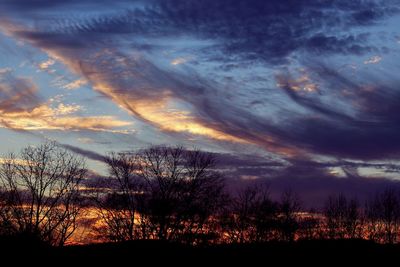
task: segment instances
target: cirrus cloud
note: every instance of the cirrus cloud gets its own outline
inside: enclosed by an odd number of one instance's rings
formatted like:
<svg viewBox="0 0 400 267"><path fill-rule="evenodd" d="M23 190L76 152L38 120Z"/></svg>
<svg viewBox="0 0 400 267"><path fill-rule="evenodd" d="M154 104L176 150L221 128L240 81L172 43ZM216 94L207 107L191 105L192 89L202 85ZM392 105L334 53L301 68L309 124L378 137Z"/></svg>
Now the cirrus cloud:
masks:
<svg viewBox="0 0 400 267"><path fill-rule="evenodd" d="M80 14L78 1L68 3L55 1L46 8L42 8L47 1L39 1L35 9L24 0L6 2L5 9L12 11L8 21L2 21L2 31L12 37L44 51L48 56L61 62L98 92L135 117L163 132L188 134L189 138L203 136L213 140L255 145L273 153L285 156L296 156L308 154L369 160L398 158L400 145L396 137L398 132L398 81L389 74L376 70L372 73L356 69L353 73L342 73L337 70L343 66L335 60L346 58L363 63L367 56L397 52L390 49L385 41L391 38L389 30L384 34L371 30L399 14L399 0L336 1L306 0L264 1L257 0L245 1L214 0L188 1L134 1L124 10L99 8L98 12ZM172 61L194 54L193 60L171 66ZM15 15L15 10L28 12L24 19ZM59 12L65 16L51 16L51 11ZM87 119L83 124L90 124L89 128L96 129ZM40 14L40 18L31 14L32 10ZM68 125L67 121L58 119L61 124ZM96 5L94 1L89 1L88 6ZM127 3L117 1L122 7ZM100 5L110 3L103 0ZM72 119L74 125L80 124Z"/></svg>
<svg viewBox="0 0 400 267"><path fill-rule="evenodd" d="M77 105L66 105L61 103L54 107L42 100L38 95L38 89L34 83L28 78L15 77L10 70L0 72L0 124L4 127L16 130L36 131L37 130L68 130L77 131L81 130L110 132L119 133L129 133L128 130L118 128L132 125L132 122L123 121L119 120L112 116L89 116L85 117L73 115L82 108Z"/></svg>

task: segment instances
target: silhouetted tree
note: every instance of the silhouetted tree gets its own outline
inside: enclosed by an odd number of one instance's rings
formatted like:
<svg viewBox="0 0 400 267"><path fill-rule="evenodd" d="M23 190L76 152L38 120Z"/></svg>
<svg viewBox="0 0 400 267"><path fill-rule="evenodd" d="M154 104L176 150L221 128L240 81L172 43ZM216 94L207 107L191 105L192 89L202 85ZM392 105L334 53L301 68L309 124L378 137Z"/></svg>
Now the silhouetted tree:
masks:
<svg viewBox="0 0 400 267"><path fill-rule="evenodd" d="M115 191L107 195L103 200L100 209L102 218L105 223L108 237L115 240L129 240L135 238L171 240L177 240L187 243L195 243L206 242L205 239L215 237L215 221L212 217L223 204L223 193L224 183L220 173L215 170L215 159L212 154L194 150L186 150L181 147L154 146L137 152L118 154L112 154L107 161L111 177L118 182Z"/></svg>
<svg viewBox="0 0 400 267"><path fill-rule="evenodd" d="M270 198L268 187L264 185L254 185L241 189L230 201L231 204L226 211L220 222L222 226L223 232L230 243L260 242L267 241L276 238L276 231L278 224L278 214L279 208L277 203Z"/></svg>
<svg viewBox="0 0 400 267"><path fill-rule="evenodd" d="M142 219L158 239L177 239L187 243L199 242L199 236L209 235L211 232L209 221L222 204L224 183L220 173L215 170L215 158L212 154L199 151L200 150L186 150L181 147L170 147L158 146L140 151L136 154L138 166L138 174L146 183L146 189L144 195L145 199L143 208L140 212Z"/></svg>
<svg viewBox="0 0 400 267"><path fill-rule="evenodd" d="M342 193L337 196L329 196L328 200L326 201L324 209L324 213L326 221L326 225L327 233L328 237L332 239L339 238L341 239L346 238L360 238L362 230L362 220L360 212L360 208L357 199L352 199L348 200Z"/></svg>
<svg viewBox="0 0 400 267"><path fill-rule="evenodd" d="M312 209L307 212L305 212L299 219L298 217L299 223L299 239L311 240L314 239L320 239L324 236L323 235L322 216L316 210L312 208Z"/></svg>
<svg viewBox="0 0 400 267"><path fill-rule="evenodd" d="M381 196L382 214L382 219L384 223L385 228L385 241L391 244L396 242L398 237L399 232L400 214L400 203L398 194L399 193L392 189L386 189Z"/></svg>
<svg viewBox="0 0 400 267"><path fill-rule="evenodd" d="M277 229L279 226L279 204L275 201L270 198L269 193L262 195L261 201L254 212L255 217L254 223L255 229L254 238L253 238L255 242L264 242L277 239Z"/></svg>
<svg viewBox="0 0 400 267"><path fill-rule="evenodd" d="M263 198L265 198L266 191L263 190L256 186L250 186L245 188L238 192L236 196L230 200L231 205L225 211L225 213L222 219L223 228L225 233L228 238L229 242L236 243L236 242L241 243L253 241L251 237L254 236L255 227L254 223L256 214L258 210Z"/></svg>
<svg viewBox="0 0 400 267"><path fill-rule="evenodd" d="M280 231L281 235L280 239L283 241L293 241L295 238L295 232L299 229L298 214L301 209L301 203L298 195L291 190L286 190L281 197L281 201L279 205L280 211Z"/></svg>
<svg viewBox="0 0 400 267"><path fill-rule="evenodd" d="M379 194L375 194L374 196L367 200L365 206L364 215L366 222L366 237L370 240L377 242L383 242L384 225L382 219L382 210L380 198Z"/></svg>
<svg viewBox="0 0 400 267"><path fill-rule="evenodd" d="M114 241L121 241L132 240L139 237L140 234L143 236L135 227L135 218L138 208L138 199L142 193L143 188L136 173L137 167L136 157L131 153L111 153L106 159L110 176L110 182L108 186L112 188L112 192L103 193L97 194L96 197L98 208L98 212L103 223L98 230L109 240Z"/></svg>
<svg viewBox="0 0 400 267"><path fill-rule="evenodd" d="M28 147L22 150L18 155L10 154L4 159L0 167L0 177L2 192L1 224L8 229L9 234L23 234L35 236L54 245L63 245L76 229L76 220L80 210L80 194L79 185L85 174L84 161L79 157L58 146L53 141L34 147Z"/></svg>
<svg viewBox="0 0 400 267"><path fill-rule="evenodd" d="M393 189L390 188L379 194L377 194L374 198L367 201L365 211L367 220L368 220L367 228L368 237L372 240L379 242L389 243L391 244L396 242L398 238L399 233L400 219L400 201L398 193Z"/></svg>
<svg viewBox="0 0 400 267"><path fill-rule="evenodd" d="M363 222L363 218L361 212L360 204L356 198L355 198L348 200L346 216L345 225L346 233L347 237L353 239L362 237Z"/></svg>

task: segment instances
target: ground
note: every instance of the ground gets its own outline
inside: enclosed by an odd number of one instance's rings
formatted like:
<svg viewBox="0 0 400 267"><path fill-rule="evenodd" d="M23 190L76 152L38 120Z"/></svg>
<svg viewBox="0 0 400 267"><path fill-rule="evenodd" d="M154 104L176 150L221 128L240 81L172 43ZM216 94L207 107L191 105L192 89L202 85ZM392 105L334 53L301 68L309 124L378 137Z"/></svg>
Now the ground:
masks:
<svg viewBox="0 0 400 267"><path fill-rule="evenodd" d="M137 241L118 243L108 243L78 246L68 246L60 248L50 247L35 241L17 240L2 240L2 260L9 259L19 265L25 263L47 265L69 265L92 264L123 265L128 266L140 263L182 266L206 265L220 263L224 266L234 264L243 264L247 266L275 266L277 262L283 264L287 263L323 266L325 265L357 263L357 267L360 263L376 263L380 266L388 261L395 266L400 255L400 245L382 245L362 240L337 240L301 241L292 243L274 242L259 244L229 245L222 245L203 247L194 247L159 241Z"/></svg>

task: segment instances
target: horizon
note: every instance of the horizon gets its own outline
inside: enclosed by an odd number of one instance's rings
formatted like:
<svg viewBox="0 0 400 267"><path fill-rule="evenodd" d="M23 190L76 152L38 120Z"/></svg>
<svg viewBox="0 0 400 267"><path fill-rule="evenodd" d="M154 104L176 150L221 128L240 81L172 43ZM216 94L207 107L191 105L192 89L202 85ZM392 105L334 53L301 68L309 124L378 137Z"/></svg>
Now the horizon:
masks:
<svg viewBox="0 0 400 267"><path fill-rule="evenodd" d="M398 76L400 53L400 0L347 1L343 0L282 1L243 0L239 1L219 0L156 0L112 1L0 0L0 159L29 145L36 146L48 140L54 140L66 149L85 157L92 178L107 176L107 168L102 159L109 152L125 152L155 145L182 146L215 153L231 187L239 187L256 182L270 182L273 195L290 187L303 196L305 203L320 203L327 195L340 192L363 199L371 193L389 186L400 186L400 80Z"/></svg>

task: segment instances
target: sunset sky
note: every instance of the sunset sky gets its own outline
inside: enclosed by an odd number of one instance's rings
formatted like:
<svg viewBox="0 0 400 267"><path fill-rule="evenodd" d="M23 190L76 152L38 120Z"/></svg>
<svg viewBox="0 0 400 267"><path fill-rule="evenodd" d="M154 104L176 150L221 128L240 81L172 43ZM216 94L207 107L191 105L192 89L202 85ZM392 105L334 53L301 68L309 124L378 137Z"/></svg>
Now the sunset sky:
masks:
<svg viewBox="0 0 400 267"><path fill-rule="evenodd" d="M282 0L276 1L254 0L26 0L0 0L0 150L2 154L51 139L87 158L89 168L100 176L106 173L100 156L112 151L122 151L160 144L195 147L216 153L222 166L233 183L272 177L280 187L293 187L308 194L324 194L328 190L339 190L353 193L369 191L400 178L400 0Z"/></svg>

